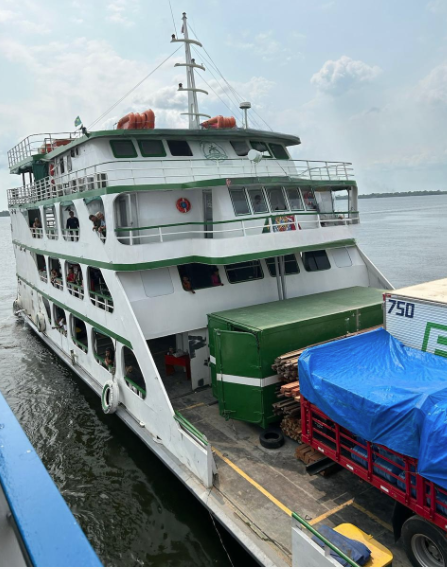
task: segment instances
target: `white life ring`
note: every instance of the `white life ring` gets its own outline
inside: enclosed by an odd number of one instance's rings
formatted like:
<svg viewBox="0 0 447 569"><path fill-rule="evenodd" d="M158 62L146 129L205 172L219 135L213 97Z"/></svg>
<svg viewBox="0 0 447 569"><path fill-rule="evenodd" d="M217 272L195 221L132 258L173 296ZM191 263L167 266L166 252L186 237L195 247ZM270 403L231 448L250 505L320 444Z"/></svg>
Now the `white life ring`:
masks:
<svg viewBox="0 0 447 569"><path fill-rule="evenodd" d="M36 324L36 326L39 331L40 332L44 332L46 328L46 323L44 315L41 313L37 313L35 322Z"/></svg>
<svg viewBox="0 0 447 569"><path fill-rule="evenodd" d="M110 380L105 383L102 391L101 398L101 403L104 413L109 414L113 414L117 410L119 403L119 386L116 380Z"/></svg>

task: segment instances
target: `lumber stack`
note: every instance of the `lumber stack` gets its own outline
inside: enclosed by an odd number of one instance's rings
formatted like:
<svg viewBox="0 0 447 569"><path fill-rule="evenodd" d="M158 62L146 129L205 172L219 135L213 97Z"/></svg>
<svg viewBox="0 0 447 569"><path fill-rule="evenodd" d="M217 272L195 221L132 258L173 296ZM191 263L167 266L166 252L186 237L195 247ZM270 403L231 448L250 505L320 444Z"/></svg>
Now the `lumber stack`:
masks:
<svg viewBox="0 0 447 569"><path fill-rule="evenodd" d="M325 458L325 456L311 447L310 445L304 443L299 446L295 449L296 458L302 461L305 465L311 464L319 460Z"/></svg>
<svg viewBox="0 0 447 569"><path fill-rule="evenodd" d="M296 441L301 443L301 435L302 431L301 426L301 421L299 416L286 416L282 421L280 425L283 434Z"/></svg>
<svg viewBox="0 0 447 569"><path fill-rule="evenodd" d="M281 401L273 403L273 411L275 415L280 416L284 416L295 415L299 412L300 408L299 402L297 402L293 399L282 399Z"/></svg>

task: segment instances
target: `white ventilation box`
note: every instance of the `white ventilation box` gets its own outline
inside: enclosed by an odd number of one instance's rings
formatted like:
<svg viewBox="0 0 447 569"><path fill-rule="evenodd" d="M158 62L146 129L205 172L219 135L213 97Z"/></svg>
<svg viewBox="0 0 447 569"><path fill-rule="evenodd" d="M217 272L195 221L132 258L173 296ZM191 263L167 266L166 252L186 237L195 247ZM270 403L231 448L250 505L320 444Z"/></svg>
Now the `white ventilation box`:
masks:
<svg viewBox="0 0 447 569"><path fill-rule="evenodd" d="M385 327L388 332L407 346L438 355L447 358L447 278L445 278L384 293L384 321Z"/></svg>

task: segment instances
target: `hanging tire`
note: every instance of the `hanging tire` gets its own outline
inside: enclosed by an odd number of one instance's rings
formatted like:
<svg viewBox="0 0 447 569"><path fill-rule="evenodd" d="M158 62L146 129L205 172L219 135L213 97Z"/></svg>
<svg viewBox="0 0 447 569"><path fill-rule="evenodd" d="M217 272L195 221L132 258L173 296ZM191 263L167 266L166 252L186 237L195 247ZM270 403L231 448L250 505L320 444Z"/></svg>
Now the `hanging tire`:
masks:
<svg viewBox="0 0 447 569"><path fill-rule="evenodd" d="M13 303L13 311L14 315L18 315L22 308L21 301L18 299L16 299Z"/></svg>
<svg viewBox="0 0 447 569"><path fill-rule="evenodd" d="M267 449L277 449L283 446L285 441L282 432L279 428L270 427L266 429L261 433L259 438L261 446Z"/></svg>
<svg viewBox="0 0 447 569"><path fill-rule="evenodd" d="M432 523L416 515L405 521L402 527L402 540L405 551L411 563L415 567L443 567L447 566L447 541L446 534L438 527Z"/></svg>
<svg viewBox="0 0 447 569"><path fill-rule="evenodd" d="M35 320L36 326L39 332L44 332L46 328L46 323L44 315L42 313L38 313L36 316L36 322Z"/></svg>
<svg viewBox="0 0 447 569"><path fill-rule="evenodd" d="M101 398L101 402L102 408L105 414L113 414L117 410L119 403L119 386L117 381L112 380L106 382L103 388Z"/></svg>

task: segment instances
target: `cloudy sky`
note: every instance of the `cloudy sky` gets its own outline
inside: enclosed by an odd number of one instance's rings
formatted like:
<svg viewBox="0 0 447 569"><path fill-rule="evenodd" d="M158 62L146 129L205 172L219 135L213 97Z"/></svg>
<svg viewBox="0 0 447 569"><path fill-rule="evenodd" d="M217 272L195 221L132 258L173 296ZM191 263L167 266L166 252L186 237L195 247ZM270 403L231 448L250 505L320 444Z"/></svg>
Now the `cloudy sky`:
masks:
<svg viewBox="0 0 447 569"><path fill-rule="evenodd" d="M203 43L207 53L197 49L193 56L207 68L197 85L210 91L209 97L200 96L202 113L240 116L235 104L242 99L251 100L256 112L251 116L261 127L300 135L303 144L295 151L295 158L352 161L362 193L424 189L447 189L447 0L244 0L171 0L178 34L182 10L188 13L190 27ZM8 175L6 152L22 138L34 132L58 132L72 130L75 117L79 114L86 126L109 127L130 110L155 109L157 126L174 127L184 126L185 97L175 90L184 77L173 65L182 60L181 50L103 118L99 117L177 48L169 39L175 31L168 0L0 0L0 185L0 209L7 208L5 188L20 185L20 177ZM234 89L230 93L219 71Z"/></svg>

